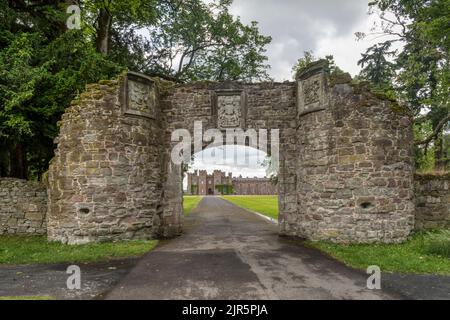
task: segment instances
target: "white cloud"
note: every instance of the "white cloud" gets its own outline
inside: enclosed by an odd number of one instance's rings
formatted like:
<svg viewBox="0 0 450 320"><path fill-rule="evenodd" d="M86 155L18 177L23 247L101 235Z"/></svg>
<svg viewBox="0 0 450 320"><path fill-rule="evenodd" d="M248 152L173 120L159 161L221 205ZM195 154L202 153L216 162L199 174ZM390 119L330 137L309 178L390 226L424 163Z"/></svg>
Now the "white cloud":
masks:
<svg viewBox="0 0 450 320"><path fill-rule="evenodd" d="M233 14L240 16L243 22L248 23L253 20L258 21L262 34L273 36L272 42L268 47L269 63L272 67L270 73L277 81L292 80L291 70L297 59L301 57L304 51L313 50L317 56L323 56L333 54L338 65L353 75L359 73L360 68L356 65L361 55L372 42L368 41L357 42L354 33L359 32L369 32L374 18L367 16L368 0L318 0L314 1L306 0L235 0L231 10Z"/></svg>

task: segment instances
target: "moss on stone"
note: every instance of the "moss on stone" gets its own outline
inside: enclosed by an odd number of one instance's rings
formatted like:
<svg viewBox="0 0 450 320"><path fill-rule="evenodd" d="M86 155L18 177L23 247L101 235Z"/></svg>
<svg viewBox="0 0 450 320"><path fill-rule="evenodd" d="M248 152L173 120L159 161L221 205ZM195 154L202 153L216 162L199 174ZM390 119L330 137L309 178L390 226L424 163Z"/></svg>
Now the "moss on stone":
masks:
<svg viewBox="0 0 450 320"><path fill-rule="evenodd" d="M425 173L415 173L414 178L416 178L414 179L418 181L437 180L435 179L442 180L450 180L450 172L427 172Z"/></svg>
<svg viewBox="0 0 450 320"><path fill-rule="evenodd" d="M355 94L361 94L366 92L370 92L370 82L366 81L352 81L350 84L353 89Z"/></svg>
<svg viewBox="0 0 450 320"><path fill-rule="evenodd" d="M396 113L403 114L408 114L409 110L404 106L401 106L397 101L393 101L390 105L391 110Z"/></svg>
<svg viewBox="0 0 450 320"><path fill-rule="evenodd" d="M341 74L332 74L330 77L330 86L333 86L341 84L349 84L352 82L352 78L350 74L348 73L343 73Z"/></svg>
<svg viewBox="0 0 450 320"><path fill-rule="evenodd" d="M48 188L49 186L49 170L45 171L42 175L41 180L44 185Z"/></svg>
<svg viewBox="0 0 450 320"><path fill-rule="evenodd" d="M89 93L91 93L91 97L94 99L101 99L103 97L104 93L100 90L96 89L98 90L94 90Z"/></svg>
<svg viewBox="0 0 450 320"><path fill-rule="evenodd" d="M365 94L363 93L369 94L376 98L380 100L389 102L388 107L394 112L400 114L408 114L409 112L408 108L399 104L396 98L389 94L389 92L381 90L374 88L370 82L368 81L353 80L350 84L354 90L354 94Z"/></svg>
<svg viewBox="0 0 450 320"><path fill-rule="evenodd" d="M158 77L154 78L153 78L160 94L163 95L165 95L170 92L171 89L177 85L174 82L162 79Z"/></svg>
<svg viewBox="0 0 450 320"><path fill-rule="evenodd" d="M100 85L115 86L117 84L117 80L101 80L97 83Z"/></svg>

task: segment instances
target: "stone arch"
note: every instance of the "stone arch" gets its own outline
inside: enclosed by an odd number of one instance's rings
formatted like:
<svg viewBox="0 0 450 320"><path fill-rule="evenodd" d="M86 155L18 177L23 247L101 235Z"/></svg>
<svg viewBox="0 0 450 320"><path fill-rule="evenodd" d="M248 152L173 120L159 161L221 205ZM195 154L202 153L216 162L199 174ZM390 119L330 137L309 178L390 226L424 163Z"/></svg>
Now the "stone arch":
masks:
<svg viewBox="0 0 450 320"><path fill-rule="evenodd" d="M125 239L174 237L182 232L182 167L173 163L170 157L172 147L171 134L175 129L185 129L192 133L195 121L202 121L204 130L217 128L265 129L279 129L279 221L280 235L343 242L399 242L406 239L413 227L413 167L411 118L397 103L371 93L365 85L353 83L350 76L329 77L324 64L320 62L303 69L295 82L274 83L204 82L181 85L175 85L130 72L115 80L87 86L86 91L66 111L62 118L55 156L50 165L49 176L48 236L50 240L74 243Z"/></svg>
<svg viewBox="0 0 450 320"><path fill-rule="evenodd" d="M170 160L169 152L176 143L171 143L171 133L177 129L187 129L193 136L195 132L194 123L201 120L203 132L212 129L218 129L223 132L229 128L218 123L221 104L220 97L224 97L233 103L233 98L237 103L241 117L230 128L238 128L244 131L251 129L257 130L279 129L279 155L279 182L283 189L279 196L280 210L294 210L295 204L287 205L286 201L295 201L295 187L293 182L295 174L295 144L292 143L295 138L296 122L295 118L297 112L295 99L296 93L295 83L288 82L282 83L263 83L251 84L236 82L201 82L191 84L175 86L161 100L161 106L162 112L165 116L167 126L165 138L165 144L169 146L166 150L167 168L166 185L170 190L165 199L164 216L171 217L171 221L182 221L182 180L181 169L173 164ZM264 151L271 155L272 147L269 130L268 135L268 148ZM208 143L202 143L202 149L206 147Z"/></svg>

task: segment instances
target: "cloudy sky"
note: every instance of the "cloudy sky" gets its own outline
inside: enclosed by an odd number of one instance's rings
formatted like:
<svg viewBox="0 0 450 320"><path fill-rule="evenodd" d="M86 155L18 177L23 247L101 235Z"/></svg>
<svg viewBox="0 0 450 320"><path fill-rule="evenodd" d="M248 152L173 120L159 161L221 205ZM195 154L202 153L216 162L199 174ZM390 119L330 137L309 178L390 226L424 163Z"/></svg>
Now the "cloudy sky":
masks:
<svg viewBox="0 0 450 320"><path fill-rule="evenodd" d="M321 57L330 54L334 55L337 65L353 75L358 74L360 69L357 65L360 55L371 45L375 39L360 41L356 41L355 32L369 32L376 18L367 14L368 8L368 0L235 0L231 10L234 15L240 16L243 22L248 23L254 20L258 21L261 33L272 37L272 42L268 48L267 53L271 67L270 74L276 81L292 80L292 67L305 50L313 50L316 56ZM197 155L190 171L197 169L207 169L210 173L215 169L232 172L234 176L256 177L265 177L266 169L259 164L248 166L235 166L233 156L227 156L224 165L211 164L211 157L208 150L205 155ZM251 160L258 156L257 150L248 149ZM245 147L239 147L236 154L242 154L247 151ZM265 154L259 154L260 159L264 158ZM227 154L233 154L231 148Z"/></svg>
<svg viewBox="0 0 450 320"><path fill-rule="evenodd" d="M272 42L268 48L269 63L271 67L271 75L276 81L291 80L292 76L291 70L296 61L302 56L304 51L313 50L316 56L321 57L330 54L334 55L337 65L354 76L360 71L357 65L361 53L371 44L370 40L357 42L354 33L359 32L369 32L375 18L368 15L368 0L235 0L231 10L234 15L240 16L243 22L247 23L258 20L261 33L272 37Z"/></svg>

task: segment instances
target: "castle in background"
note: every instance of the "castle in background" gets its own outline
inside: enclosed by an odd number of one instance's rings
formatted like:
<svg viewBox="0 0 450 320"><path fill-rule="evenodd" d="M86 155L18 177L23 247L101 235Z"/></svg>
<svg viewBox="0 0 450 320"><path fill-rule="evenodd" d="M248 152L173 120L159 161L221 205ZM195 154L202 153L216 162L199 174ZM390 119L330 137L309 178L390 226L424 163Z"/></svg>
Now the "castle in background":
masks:
<svg viewBox="0 0 450 320"><path fill-rule="evenodd" d="M219 195L224 194L247 195L274 195L278 194L277 187L267 178L244 178L241 176L237 178L233 177L231 173L226 174L225 172L218 170L214 170L212 174L208 174L206 170L195 170L194 173L188 173L187 176L188 180L186 193L192 195Z"/></svg>

